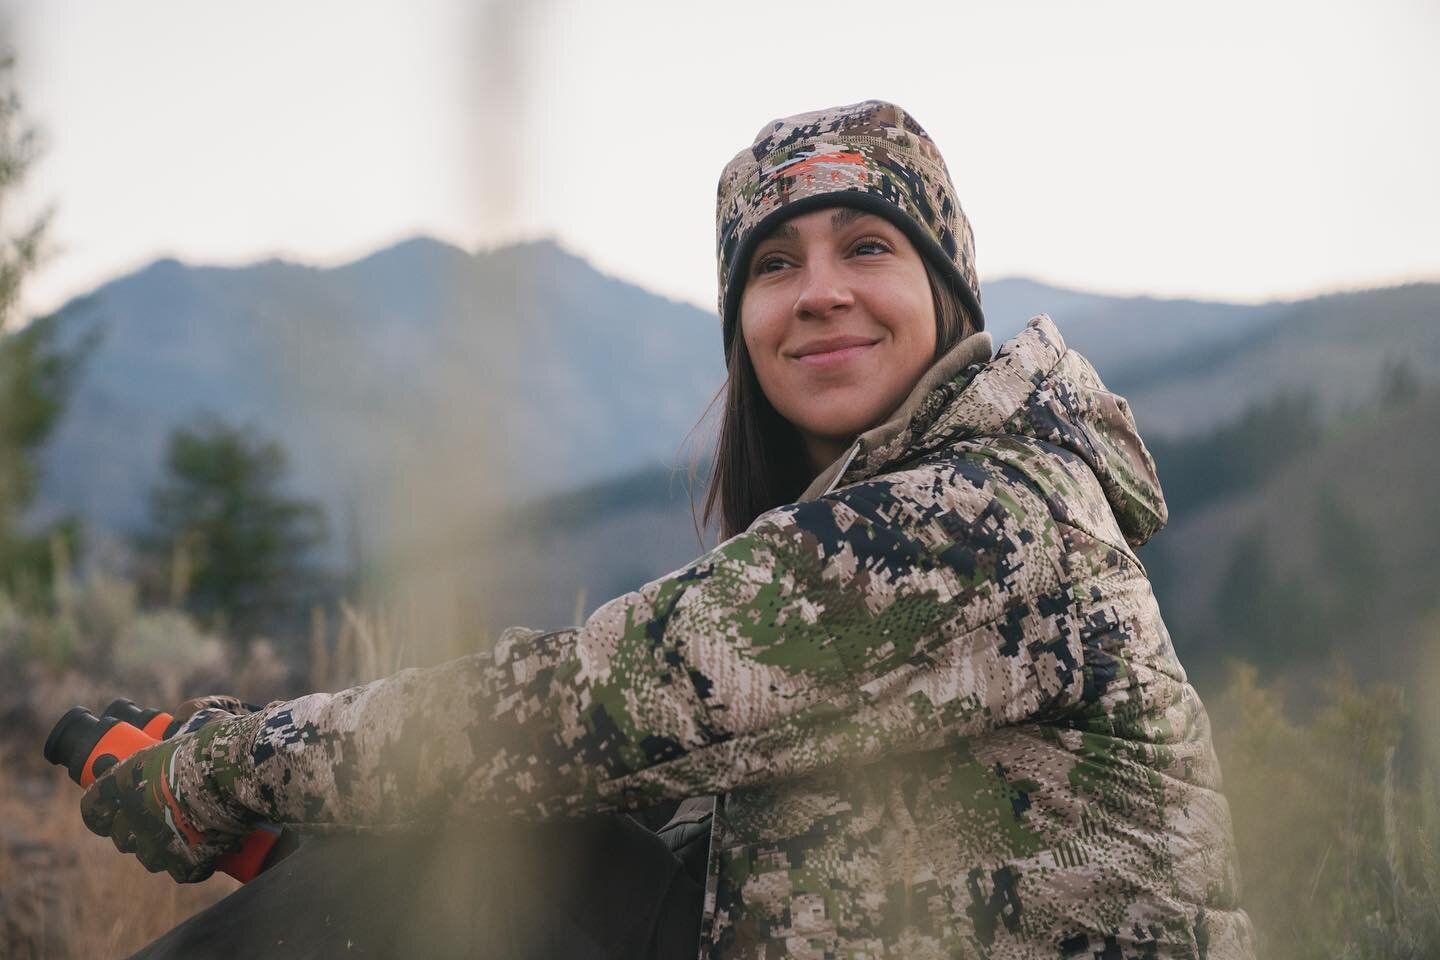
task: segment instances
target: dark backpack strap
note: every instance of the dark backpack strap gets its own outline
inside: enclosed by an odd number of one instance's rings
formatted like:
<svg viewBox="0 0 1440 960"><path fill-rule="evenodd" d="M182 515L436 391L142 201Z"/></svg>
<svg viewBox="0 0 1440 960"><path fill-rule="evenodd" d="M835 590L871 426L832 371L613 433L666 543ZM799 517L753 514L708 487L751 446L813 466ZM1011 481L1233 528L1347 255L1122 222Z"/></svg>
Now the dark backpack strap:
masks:
<svg viewBox="0 0 1440 960"><path fill-rule="evenodd" d="M682 864L687 875L703 888L705 884L716 799L713 795L684 800L668 823L656 833Z"/></svg>

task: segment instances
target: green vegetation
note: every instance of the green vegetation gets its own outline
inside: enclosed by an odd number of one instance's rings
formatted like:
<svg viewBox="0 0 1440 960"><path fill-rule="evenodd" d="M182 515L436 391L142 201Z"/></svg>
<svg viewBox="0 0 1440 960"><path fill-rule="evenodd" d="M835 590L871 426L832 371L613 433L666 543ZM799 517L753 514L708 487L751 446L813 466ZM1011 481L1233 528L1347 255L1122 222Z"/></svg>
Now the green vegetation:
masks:
<svg viewBox="0 0 1440 960"><path fill-rule="evenodd" d="M53 319L41 319L21 327L15 317L23 282L41 258L48 216L43 214L18 227L0 221L0 585L23 598L42 596L54 570L55 541L73 545L75 528L64 521L47 530L22 532L20 522L24 510L32 503L38 486L34 455L59 419L78 354L62 352L56 345ZM0 213L11 209L15 189L22 183L37 153L36 135L23 118L19 96L12 86L13 56L0 56Z"/></svg>
<svg viewBox="0 0 1440 960"><path fill-rule="evenodd" d="M1255 664L1265 679L1318 681L1327 675L1323 665L1333 654L1364 679L1398 682L1416 696L1421 693L1415 673L1435 639L1426 626L1440 611L1436 582L1435 530L1440 530L1440 503L1433 495L1433 478L1440 469L1440 387L1420 380L1406 363L1393 363L1383 370L1369 400L1323 421L1297 398L1271 400L1201 438L1155 444L1153 449L1171 506L1170 526L1143 550L1145 562L1183 661L1203 692L1220 678L1226 658Z"/></svg>
<svg viewBox="0 0 1440 960"><path fill-rule="evenodd" d="M1159 439L1149 444L1173 519L1239 491L1257 486L1320 440L1324 432L1313 394L1285 394L1255 405L1233 422L1226 423L1198 437L1179 440Z"/></svg>
<svg viewBox="0 0 1440 960"><path fill-rule="evenodd" d="M1321 623L1319 608L1301 582L1281 579L1261 537L1252 531L1237 539L1230 561L1219 587L1217 599L1217 619L1226 632L1225 650L1233 654L1242 649L1256 663L1268 669L1275 668L1303 647Z"/></svg>
<svg viewBox="0 0 1440 960"><path fill-rule="evenodd" d="M0 198L13 198L13 192L23 181L38 151L36 131L24 120L20 98L13 86L14 57L8 54L0 54ZM19 300L23 281L39 261L49 216L42 215L14 231L7 223L4 236L0 238L0 325L9 320ZM10 207L7 202L0 210Z"/></svg>
<svg viewBox="0 0 1440 960"><path fill-rule="evenodd" d="M1308 521L1316 555L1326 559L1322 571L1286 571L1259 530L1248 530L1235 540L1215 598L1215 612L1226 639L1211 655L1222 649L1229 656L1241 656L1267 670L1278 670L1296 656L1323 657L1345 638L1364 632L1365 624L1376 622L1384 590L1385 565L1376 535L1332 489L1322 485L1312 517L1297 516L1295 521Z"/></svg>
<svg viewBox="0 0 1440 960"><path fill-rule="evenodd" d="M1432 483L1440 458L1440 392L1404 360L1385 365L1368 401L1323 418L1316 398L1291 393L1260 402L1232 421L1198 437L1151 444L1171 508L1171 527L1146 548L1146 564L1187 669L1207 701L1234 819L1245 903L1260 935L1258 956L1272 958L1416 958L1440 955L1440 752L1433 737L1435 665L1440 661L1440 611L1434 541L1440 518Z"/></svg>
<svg viewBox="0 0 1440 960"><path fill-rule="evenodd" d="M20 522L24 510L33 502L37 487L36 453L60 417L77 354L61 353L54 344L54 329L49 319L41 319L16 332L0 335L0 585L26 597L41 594L54 573L54 544L57 538L69 548L75 544L77 529L70 521L61 521L44 530L23 532Z"/></svg>
<svg viewBox="0 0 1440 960"><path fill-rule="evenodd" d="M1260 936L1258 955L1276 960L1340 957L1383 960L1440 956L1440 820L1435 769L1399 761L1409 745L1403 732L1410 722L1400 691L1381 685L1362 690L1339 668L1319 701L1308 704L1308 721L1295 721L1279 688L1261 686L1252 667L1237 667L1226 692L1211 704L1226 790L1234 818L1244 901Z"/></svg>
<svg viewBox="0 0 1440 960"><path fill-rule="evenodd" d="M260 625L287 606L310 599L316 576L306 565L307 552L326 538L324 510L312 502L288 498L282 493L287 461L280 444L214 417L206 417L172 432L166 453L166 477L152 495L153 534L147 539L150 555L162 572L171 601L184 604L207 622L242 632Z"/></svg>

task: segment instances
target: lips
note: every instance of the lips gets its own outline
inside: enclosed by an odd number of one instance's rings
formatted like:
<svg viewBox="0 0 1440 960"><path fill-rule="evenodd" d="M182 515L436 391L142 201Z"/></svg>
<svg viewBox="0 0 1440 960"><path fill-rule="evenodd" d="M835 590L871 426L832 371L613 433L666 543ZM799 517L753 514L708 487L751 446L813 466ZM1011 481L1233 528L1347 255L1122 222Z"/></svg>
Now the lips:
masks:
<svg viewBox="0 0 1440 960"><path fill-rule="evenodd" d="M789 353L792 358L810 365L826 365L842 362L860 354L878 342L878 338L848 335L823 338L808 342Z"/></svg>

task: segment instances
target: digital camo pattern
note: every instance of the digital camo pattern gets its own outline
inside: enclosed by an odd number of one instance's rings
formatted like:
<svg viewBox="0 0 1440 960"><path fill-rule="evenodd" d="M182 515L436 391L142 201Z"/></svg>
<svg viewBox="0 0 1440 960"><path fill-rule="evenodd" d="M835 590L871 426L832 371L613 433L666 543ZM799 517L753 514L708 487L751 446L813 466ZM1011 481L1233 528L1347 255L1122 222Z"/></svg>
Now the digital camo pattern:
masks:
<svg viewBox="0 0 1440 960"><path fill-rule="evenodd" d="M818 204L847 202L873 209L905 227L919 249L951 272L978 328L983 322L973 234L939 150L916 120L896 105L876 100L776 119L761 129L752 145L738 154L722 171L717 193L717 256L719 275L719 306L727 357L737 321L739 299L752 248L773 223Z"/></svg>
<svg viewBox="0 0 1440 960"><path fill-rule="evenodd" d="M1091 365L1077 353L1067 350L1052 322L1045 318L1005 345L991 361L988 350L951 352L952 362L933 369L893 420L858 439L858 450L839 482L875 474L895 463L972 441L1017 434L1064 448L1080 458L1018 458L1045 475L1042 485L1066 495L1049 497L1058 519L1096 533L1106 526L1107 537L1128 553L1125 543L1138 548L1166 524L1167 512L1152 460L1139 437L1127 400L1107 391ZM1008 444L988 448L999 460L1017 459ZM1085 496L1096 479L1105 497ZM981 391L970 384L985 366ZM958 360L970 369L952 369Z"/></svg>
<svg viewBox="0 0 1440 960"><path fill-rule="evenodd" d="M645 805L661 799L723 792L711 862L716 882L701 955L714 958L874 958L1251 957L1253 937L1238 898L1230 825L1205 713L1176 658L1147 580L1129 547L1157 528L1164 513L1151 465L1127 412L1042 316L986 364L961 344L907 407L910 417L866 435L841 487L770 513L696 562L601 607L578 630L506 632L492 653L401 674L335 695L311 695L179 736L173 774L187 817L207 831L237 832L237 810L276 822L397 823L451 816L540 818Z"/></svg>

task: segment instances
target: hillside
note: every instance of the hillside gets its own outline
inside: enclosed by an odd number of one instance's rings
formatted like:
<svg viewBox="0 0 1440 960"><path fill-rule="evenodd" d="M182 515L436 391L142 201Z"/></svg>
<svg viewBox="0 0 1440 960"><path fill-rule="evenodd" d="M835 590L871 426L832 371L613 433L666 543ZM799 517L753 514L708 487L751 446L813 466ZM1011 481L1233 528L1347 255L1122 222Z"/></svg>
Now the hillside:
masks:
<svg viewBox="0 0 1440 960"><path fill-rule="evenodd" d="M1235 417L1255 403L1279 394L1307 393L1319 401L1326 415L1333 415L1363 402L1388 366L1402 363L1424 382L1440 380L1440 284L1414 284L1399 287L1333 295L1266 308L1261 322L1242 337L1217 340L1141 364L1117 364L1104 373L1111 388L1128 396L1143 417L1142 424L1151 434L1186 435Z"/></svg>
<svg viewBox="0 0 1440 960"><path fill-rule="evenodd" d="M1060 326L1068 345L1088 356L1108 380L1127 371L1164 367L1200 353L1228 353L1291 309L1291 304L1277 303L1257 306L1195 300L1108 296L1058 288L1026 279L1014 278L987 283L983 289L987 326L998 343L1015 336L1031 316L1047 312Z"/></svg>
<svg viewBox="0 0 1440 960"><path fill-rule="evenodd" d="M1440 504L1435 497L1435 477L1440 476L1440 391L1434 390L1335 422L1321 439L1264 480L1178 516L1144 553L1177 647L1195 672L1213 676L1226 657L1242 657L1279 678L1312 679L1331 669L1332 660L1345 663L1361 677L1411 685L1440 668Z"/></svg>

